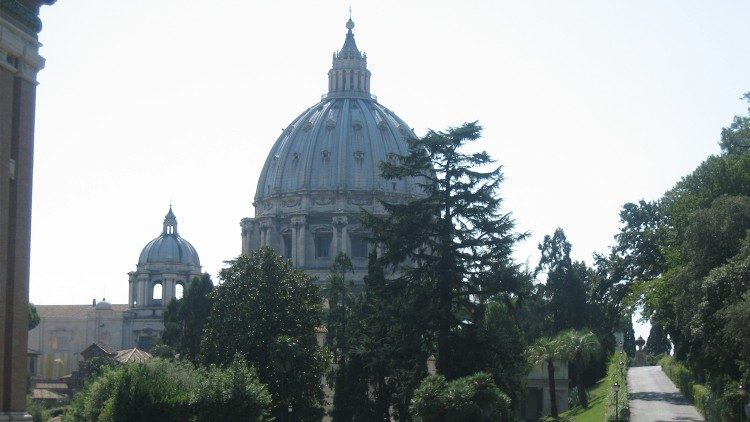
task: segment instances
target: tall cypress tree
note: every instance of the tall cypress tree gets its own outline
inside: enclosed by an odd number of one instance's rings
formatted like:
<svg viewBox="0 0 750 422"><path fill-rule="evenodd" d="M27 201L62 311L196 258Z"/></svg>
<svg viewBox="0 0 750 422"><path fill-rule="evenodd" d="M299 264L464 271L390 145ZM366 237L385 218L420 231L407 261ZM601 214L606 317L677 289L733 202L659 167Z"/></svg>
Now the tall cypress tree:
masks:
<svg viewBox="0 0 750 422"><path fill-rule="evenodd" d="M423 137L409 140L410 152L394 161L381 163L381 173L387 179L414 178L424 192L409 202L383 203L387 215L367 215L365 223L373 233L374 240L383 246L383 263L400 268L400 284L409 292L420 291L412 299L425 301L416 308L424 316L426 336L435 338L438 370L449 378L464 375L456 372L461 356L454 352L457 332L463 327L481 318L485 302L491 297L506 293L516 272L511 258L512 246L525 235L514 233L514 222L509 214L502 212L498 189L503 179L501 167L489 168L494 162L487 152L463 152L467 144L480 138L482 129L475 121L443 132L430 131Z"/></svg>
<svg viewBox="0 0 750 422"><path fill-rule="evenodd" d="M667 334L662 326L658 324L652 324L644 349L647 353L651 355L668 354L671 350L671 343L667 337Z"/></svg>

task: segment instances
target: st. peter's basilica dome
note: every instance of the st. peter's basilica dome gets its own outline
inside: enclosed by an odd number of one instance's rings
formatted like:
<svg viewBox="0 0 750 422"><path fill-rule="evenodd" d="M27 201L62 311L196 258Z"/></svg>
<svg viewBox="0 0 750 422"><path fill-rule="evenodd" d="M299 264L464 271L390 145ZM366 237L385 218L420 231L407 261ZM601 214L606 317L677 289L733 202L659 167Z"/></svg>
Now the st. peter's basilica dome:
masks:
<svg viewBox="0 0 750 422"><path fill-rule="evenodd" d="M341 51L333 54L333 65L328 74L328 92L321 101L301 113L282 133L273 146L262 169L254 200L255 218L243 218L243 253L264 246L271 246L292 261L295 266L316 275L324 275L338 252L345 252L352 258L355 268L363 271L366 267L366 256L371 246L366 242L359 218L363 210L375 213L384 212L378 200L391 202L409 200L422 192L413 180L386 180L380 176L379 163L408 153L407 139L414 134L407 124L370 94L370 71L366 68L367 56L358 50L352 31L354 24L350 19L346 24L348 31Z"/></svg>

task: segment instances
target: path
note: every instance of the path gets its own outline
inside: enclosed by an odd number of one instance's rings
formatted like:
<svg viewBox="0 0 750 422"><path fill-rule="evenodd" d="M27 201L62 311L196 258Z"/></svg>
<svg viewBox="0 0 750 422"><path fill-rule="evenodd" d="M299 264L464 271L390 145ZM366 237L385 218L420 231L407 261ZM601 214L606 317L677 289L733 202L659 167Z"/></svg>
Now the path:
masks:
<svg viewBox="0 0 750 422"><path fill-rule="evenodd" d="M705 420L696 409L682 394L662 371L660 366L648 366L644 367L633 367L628 370L628 386L630 397L630 404L631 422L693 421L701 421Z"/></svg>

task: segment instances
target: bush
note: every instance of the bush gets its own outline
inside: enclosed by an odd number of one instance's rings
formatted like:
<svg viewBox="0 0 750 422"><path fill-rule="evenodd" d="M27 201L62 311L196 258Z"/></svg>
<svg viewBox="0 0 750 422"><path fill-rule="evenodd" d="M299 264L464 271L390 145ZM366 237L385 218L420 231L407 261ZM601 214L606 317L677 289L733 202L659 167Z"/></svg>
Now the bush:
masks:
<svg viewBox="0 0 750 422"><path fill-rule="evenodd" d="M44 409L40 404L31 399L31 396L27 396L26 406L28 414L32 416L33 422L42 422L45 420Z"/></svg>
<svg viewBox="0 0 750 422"><path fill-rule="evenodd" d="M658 361L663 371L681 391L709 421L734 421L739 420L739 409L741 397L739 396L737 383L725 380L719 383L724 388L709 388L708 386L697 383L696 378L690 370L671 356L665 356Z"/></svg>
<svg viewBox="0 0 750 422"><path fill-rule="evenodd" d="M648 366L655 366L659 365L659 361L665 356L670 356L665 354L652 355L650 354L646 356L646 362Z"/></svg>
<svg viewBox="0 0 750 422"><path fill-rule="evenodd" d="M240 360L236 360L226 369L213 366L206 368L197 368L187 362L153 359L143 363L130 363L106 370L102 376L87 383L83 391L76 395L64 417L64 421L97 421L101 422L131 420L190 421L224 420L236 420L267 421L271 398L265 386L258 381L255 371Z"/></svg>
<svg viewBox="0 0 750 422"><path fill-rule="evenodd" d="M614 353L610 356L607 369L606 385L605 416L605 420L610 421L625 421L629 420L629 404L627 378L627 369L629 364L629 360L627 354ZM618 382L620 388L616 397L613 385ZM620 367L619 363L622 359L624 363L624 368Z"/></svg>
<svg viewBox="0 0 750 422"><path fill-rule="evenodd" d="M431 375L424 379L414 393L410 410L412 417L417 421L427 422L494 421L511 419L511 401L509 397L498 389L489 374L480 372L476 374L448 382L442 375Z"/></svg>

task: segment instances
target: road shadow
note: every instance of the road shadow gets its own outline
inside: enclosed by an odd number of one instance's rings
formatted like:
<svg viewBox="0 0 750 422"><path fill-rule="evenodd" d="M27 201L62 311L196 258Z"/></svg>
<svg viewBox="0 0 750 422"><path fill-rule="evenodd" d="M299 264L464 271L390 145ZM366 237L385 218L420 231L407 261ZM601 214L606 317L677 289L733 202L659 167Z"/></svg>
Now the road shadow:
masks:
<svg viewBox="0 0 750 422"><path fill-rule="evenodd" d="M638 392L636 393L630 393L629 396L630 400L656 401L660 401L680 405L692 405L681 393L649 392ZM691 419L683 419L686 420L693 420Z"/></svg>
<svg viewBox="0 0 750 422"><path fill-rule="evenodd" d="M697 418L684 416L677 416L671 419L659 419L654 421L657 422L665 422L684 421L701 422L705 422L705 419L701 418Z"/></svg>

